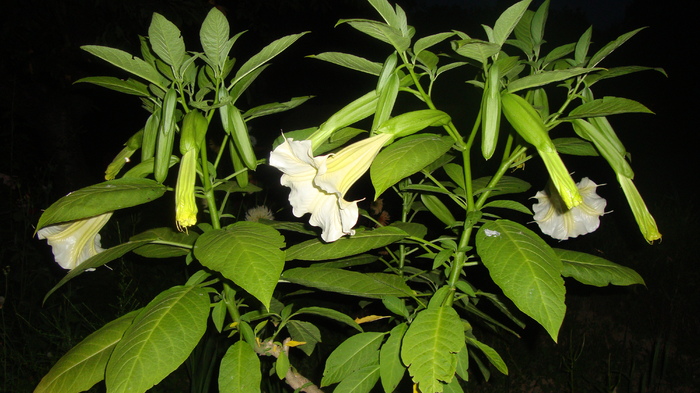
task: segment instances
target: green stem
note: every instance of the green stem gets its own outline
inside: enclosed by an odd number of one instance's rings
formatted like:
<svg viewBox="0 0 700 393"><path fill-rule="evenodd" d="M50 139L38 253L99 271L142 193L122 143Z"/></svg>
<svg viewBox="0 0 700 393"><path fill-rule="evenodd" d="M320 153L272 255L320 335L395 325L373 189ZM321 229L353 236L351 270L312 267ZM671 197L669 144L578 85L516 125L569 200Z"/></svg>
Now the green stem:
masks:
<svg viewBox="0 0 700 393"><path fill-rule="evenodd" d="M200 152L202 175L202 179L201 179L203 186L205 199L206 199L211 220L212 227L215 229L221 229L219 214L214 194L214 188L209 173L207 154L207 147L205 142L200 148Z"/></svg>

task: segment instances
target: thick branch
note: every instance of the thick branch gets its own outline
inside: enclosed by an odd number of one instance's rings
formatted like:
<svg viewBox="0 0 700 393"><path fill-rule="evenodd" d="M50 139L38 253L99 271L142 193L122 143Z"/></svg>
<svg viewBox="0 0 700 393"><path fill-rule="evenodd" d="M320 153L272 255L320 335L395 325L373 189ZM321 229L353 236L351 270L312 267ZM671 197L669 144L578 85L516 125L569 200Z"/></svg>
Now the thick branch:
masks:
<svg viewBox="0 0 700 393"><path fill-rule="evenodd" d="M307 393L324 393L321 389L307 378L300 374L294 367L290 366L285 376L285 382L295 390L299 389L299 391ZM257 353L262 356L271 356L278 358L282 350L288 357L289 351L289 346L286 344L292 339L288 338L283 341L281 346L271 341L261 342L256 348Z"/></svg>

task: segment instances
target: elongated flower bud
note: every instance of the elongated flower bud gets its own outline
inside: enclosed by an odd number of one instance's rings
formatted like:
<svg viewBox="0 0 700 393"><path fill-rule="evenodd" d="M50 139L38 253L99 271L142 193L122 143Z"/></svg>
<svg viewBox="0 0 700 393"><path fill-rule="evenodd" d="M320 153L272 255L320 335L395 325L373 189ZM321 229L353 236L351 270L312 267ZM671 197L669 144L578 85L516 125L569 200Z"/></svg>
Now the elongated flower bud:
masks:
<svg viewBox="0 0 700 393"><path fill-rule="evenodd" d="M556 150L554 145L539 114L533 106L523 98L515 94L505 92L502 96L501 101L503 112L508 121L523 139L535 147L543 161L549 173L551 180L565 204L570 209L580 204L582 199L577 187Z"/></svg>

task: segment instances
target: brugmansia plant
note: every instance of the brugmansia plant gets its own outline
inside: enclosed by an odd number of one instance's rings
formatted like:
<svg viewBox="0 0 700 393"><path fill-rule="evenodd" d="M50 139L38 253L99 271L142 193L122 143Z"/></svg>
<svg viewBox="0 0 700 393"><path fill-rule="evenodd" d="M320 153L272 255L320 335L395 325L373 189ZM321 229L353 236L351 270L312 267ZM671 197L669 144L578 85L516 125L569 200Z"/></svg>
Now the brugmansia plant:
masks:
<svg viewBox="0 0 700 393"><path fill-rule="evenodd" d="M256 156L247 127L250 120L296 107L311 97L245 108L240 98L274 58L306 33L279 38L246 61L236 63L229 53L241 33L231 36L226 16L213 8L200 28L201 52L187 51L177 26L155 13L139 57L110 47L84 46L86 51L133 75L129 78L90 77L80 80L139 97L150 116L106 170L106 181L68 194L46 209L37 226L37 235L48 240L60 265L70 271L46 296L73 278L132 252L147 258L177 258L196 271L184 284L163 291L145 306L104 325L64 355L38 385L35 392L67 393L84 391L103 380L109 393L147 391L187 361L211 324L212 331L228 338L225 354L205 361L217 366L219 392L260 392L263 378L281 378L296 391L368 392L379 383L384 392L394 392L404 378L412 380L414 392L461 392L471 372L490 373L490 366L507 375L509 368L497 352L479 340L478 325L513 334L524 326L517 313L533 318L556 342L566 309L564 276L595 286L644 284L636 272L594 255L552 247L537 232L562 240L596 231L608 203L596 193L598 185L583 172L574 179L565 164L567 154L607 160L644 237L650 243L662 237L634 184L629 154L606 117L621 113L650 112L643 104L623 97L595 97L593 87L607 79L649 69L641 66L605 67L603 60L640 30L628 32L594 52L589 28L577 42L544 51L544 34L549 2L529 11L530 0L516 2L475 37L456 30L417 38L402 8L382 0L369 0L380 20L348 19L339 21L387 45L383 63L348 53L328 52L310 56L373 76L376 87L310 128L282 133L273 144L269 158ZM128 242L102 249L99 232L116 210L153 203L158 198L174 199L174 220L132 237ZM244 195L261 191L248 177L258 166L267 164L279 169L280 184L289 188L289 202L298 222L277 221L265 205L234 218L226 206ZM434 103L433 88L442 74L465 72L466 88L482 90L477 116L468 124L458 124ZM311 355L322 342L318 317L355 331L327 356L321 380L312 381L294 368L289 351ZM338 294L327 299L355 299L382 312L356 319L334 307L310 306L302 299L325 293ZM542 159L549 176L532 209L517 199L535 194L527 182L514 176L526 161ZM379 211L373 214L348 197L348 190L368 171L375 195L363 195ZM468 273L482 264L501 291L490 294ZM400 201L393 222L378 205L382 197ZM218 150L207 149L213 120L223 128ZM400 94L416 101L423 109L405 112L395 105ZM261 358L275 361L270 377L261 373ZM503 314L495 317L482 310L484 301ZM449 43L450 53L434 53L435 46ZM233 173L220 174L229 158Z"/></svg>

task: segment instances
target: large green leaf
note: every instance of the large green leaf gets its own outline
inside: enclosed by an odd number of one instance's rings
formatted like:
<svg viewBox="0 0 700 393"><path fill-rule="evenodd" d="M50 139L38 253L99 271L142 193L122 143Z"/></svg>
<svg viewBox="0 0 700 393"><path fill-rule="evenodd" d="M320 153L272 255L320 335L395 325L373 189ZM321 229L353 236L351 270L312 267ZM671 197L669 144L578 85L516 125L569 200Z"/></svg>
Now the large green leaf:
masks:
<svg viewBox="0 0 700 393"><path fill-rule="evenodd" d="M107 366L105 378L107 389L110 393L132 392L137 393L145 392L179 367L187 358L205 332L209 310L209 301L207 292L203 288L188 286L177 286L169 289L159 294L139 313L116 346Z"/></svg>
<svg viewBox="0 0 700 393"><path fill-rule="evenodd" d="M219 393L259 393L261 380L260 361L258 357L249 344L243 341L239 341L229 347L221 362L218 380Z"/></svg>
<svg viewBox="0 0 700 393"><path fill-rule="evenodd" d="M643 278L634 270L624 266L616 264L603 258L580 252L554 248L554 251L563 263L562 275L566 277L571 277L582 283L600 287L610 285L629 285L638 284L645 285Z"/></svg>
<svg viewBox="0 0 700 393"><path fill-rule="evenodd" d="M173 23L169 21L163 16L157 13L153 13L151 23L148 30L149 37L149 41L153 50L164 62L173 67L176 73L176 75L180 73L182 64L184 63L186 55L185 46L180 30Z"/></svg>
<svg viewBox="0 0 700 393"><path fill-rule="evenodd" d="M93 45L85 45L80 48L99 58L108 62L130 73L140 77L154 84L159 87L165 92L168 81L159 73L155 67L142 59L134 56L127 52L117 49L103 46Z"/></svg>
<svg viewBox="0 0 700 393"><path fill-rule="evenodd" d="M370 168L370 176L375 189L375 200L385 191L402 179L419 171L446 153L454 145L451 137L432 134L419 134L400 139L383 150L377 155Z"/></svg>
<svg viewBox="0 0 700 393"><path fill-rule="evenodd" d="M379 365L379 349L385 333L373 332L367 332L357 334L348 338L335 349L329 356L326 362L321 383L321 387L327 386L341 381L346 378L354 372L366 366Z"/></svg>
<svg viewBox="0 0 700 393"><path fill-rule="evenodd" d="M401 351L401 357L404 364L408 365L409 372L414 382L418 384L419 389L424 392L442 392L445 384L452 380L456 371L457 355L465 345L463 330L463 325L457 312L450 306L428 308L419 313L409 327L404 336Z"/></svg>
<svg viewBox="0 0 700 393"><path fill-rule="evenodd" d="M106 324L84 339L61 357L35 388L34 393L69 393L85 391L104 379L105 368L115 346L121 339L126 329L130 326L138 311L134 311Z"/></svg>
<svg viewBox="0 0 700 393"><path fill-rule="evenodd" d="M225 62L230 50L229 42L230 28L227 18L222 12L215 7L212 7L201 26L200 33L200 40L203 50L211 65L216 70L221 70Z"/></svg>
<svg viewBox="0 0 700 393"><path fill-rule="evenodd" d="M46 209L39 220L36 231L47 226L94 216L113 211L146 203L158 198L165 193L166 187L151 179L131 178L120 178L86 187L71 193L61 198Z"/></svg>
<svg viewBox="0 0 700 393"><path fill-rule="evenodd" d="M269 309L272 294L284 266L285 254L281 249L284 245L284 239L277 230L269 226L254 222L240 221L224 229L208 231L201 235L195 243L194 254L203 266L218 271L225 277L231 280L259 300L265 307Z"/></svg>
<svg viewBox="0 0 700 393"><path fill-rule="evenodd" d="M380 369L381 383L385 393L393 393L403 377L405 373L405 367L401 362L400 352L402 339L408 327L405 323L401 323L393 328L390 333L389 337L380 350Z"/></svg>
<svg viewBox="0 0 700 393"><path fill-rule="evenodd" d="M413 295L413 291L408 287L400 276L382 273L362 273L331 268L296 268L285 271L282 275L282 279L293 283L316 288L326 291L334 292L348 295L378 299L384 296L409 297Z"/></svg>
<svg viewBox="0 0 700 393"><path fill-rule="evenodd" d="M309 240L295 245L286 250L286 257L288 261L297 259L301 260L318 261L341 258L362 253L370 250L388 245L398 241L408 236L404 231L396 227L386 226L367 231L358 231L354 236L342 238L332 243L325 243L320 240L316 239Z"/></svg>
<svg viewBox="0 0 700 393"><path fill-rule="evenodd" d="M517 223L507 220L496 220L485 224L477 231L476 242L478 253L494 281L520 310L541 324L555 341L565 314L565 291L564 282L561 276L562 262L547 243L529 229Z"/></svg>

